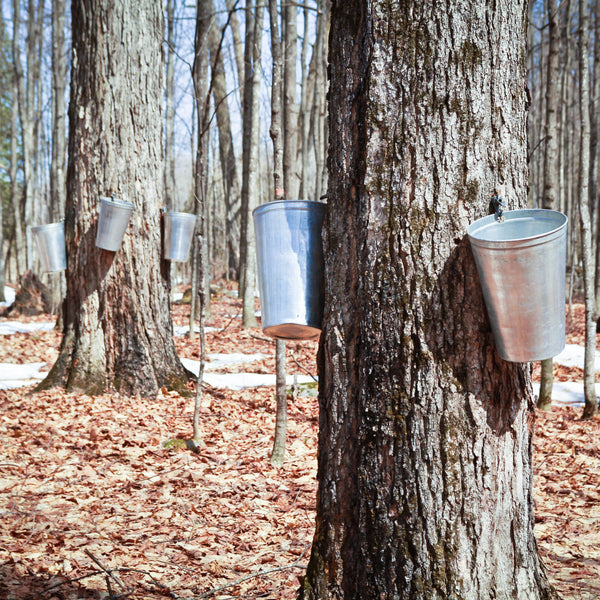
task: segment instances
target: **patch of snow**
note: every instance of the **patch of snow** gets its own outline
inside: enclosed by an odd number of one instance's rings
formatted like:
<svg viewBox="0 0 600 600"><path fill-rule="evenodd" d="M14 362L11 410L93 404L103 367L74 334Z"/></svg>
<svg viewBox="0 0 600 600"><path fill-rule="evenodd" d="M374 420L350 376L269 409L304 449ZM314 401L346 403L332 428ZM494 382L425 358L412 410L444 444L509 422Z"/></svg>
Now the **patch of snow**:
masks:
<svg viewBox="0 0 600 600"><path fill-rule="evenodd" d="M0 302L0 307L5 307L9 306L14 302L16 293L14 289L10 287L6 286L5 285L4 292L5 296L5 300L4 302Z"/></svg>
<svg viewBox="0 0 600 600"><path fill-rule="evenodd" d="M264 359L265 355L261 353L251 354L233 353L231 354L211 354L207 355L207 360L205 364L205 371L212 371L228 365L239 364L244 364ZM184 358L180 358L182 364L189 370L197 375L199 371L199 361Z"/></svg>
<svg viewBox="0 0 600 600"><path fill-rule="evenodd" d="M189 333L189 325L180 326L174 325L173 328L173 332L174 336L180 337L185 336ZM205 327L204 330L206 332L215 331L218 329L214 327Z"/></svg>
<svg viewBox="0 0 600 600"><path fill-rule="evenodd" d="M175 302L176 302L182 299L183 297L183 293L181 292L174 292L172 295L172 301Z"/></svg>
<svg viewBox="0 0 600 600"><path fill-rule="evenodd" d="M55 322L39 322L23 323L16 321L7 321L5 322L0 322L0 335L9 335L17 333L27 333L35 331L51 331L55 326Z"/></svg>
<svg viewBox="0 0 600 600"><path fill-rule="evenodd" d="M203 381L215 388L227 389L236 391L240 389L267 386L275 386L276 379L274 374L239 373L227 374L210 373L210 363L206 363ZM181 361L186 368L197 375L199 371L199 362L189 359L182 358ZM307 375L297 375L297 383L309 383L315 380ZM287 386L294 384L294 375L288 375L286 379ZM263 357L263 355L237 355L244 357L253 357L258 356ZM208 355L211 356L220 356L218 355ZM257 360L256 357L251 360Z"/></svg>
<svg viewBox="0 0 600 600"><path fill-rule="evenodd" d="M205 373L204 378L204 382L216 388L222 388L232 390L240 390L246 388L251 388L267 386L275 386L277 377L273 374L263 374L245 373L227 374ZM307 375L297 375L297 383L309 383L315 380ZM286 384L291 386L294 382L294 376L289 374L286 378Z"/></svg>
<svg viewBox="0 0 600 600"><path fill-rule="evenodd" d="M583 383L579 382L569 382L554 382L552 390L552 399L553 403L558 404L583 405L585 401ZM533 383L533 390L535 395L539 396L540 383ZM600 395L600 384L596 384L596 396Z"/></svg>
<svg viewBox="0 0 600 600"><path fill-rule="evenodd" d="M217 353L207 355L208 362L205 366L205 370L214 370L228 365L249 363L261 360L267 357L263 353L248 354L239 353L225 354L221 354Z"/></svg>
<svg viewBox="0 0 600 600"><path fill-rule="evenodd" d="M571 344L567 344L562 352L553 359L555 363L565 366L572 367L578 367L582 369L584 368L584 347L579 345ZM595 351L595 370L600 372L600 351Z"/></svg>
<svg viewBox="0 0 600 600"><path fill-rule="evenodd" d="M0 389L14 389L20 387L27 386L36 383L45 377L48 373L39 373L40 369L45 368L47 363L35 363L20 365L4 363L0 363Z"/></svg>

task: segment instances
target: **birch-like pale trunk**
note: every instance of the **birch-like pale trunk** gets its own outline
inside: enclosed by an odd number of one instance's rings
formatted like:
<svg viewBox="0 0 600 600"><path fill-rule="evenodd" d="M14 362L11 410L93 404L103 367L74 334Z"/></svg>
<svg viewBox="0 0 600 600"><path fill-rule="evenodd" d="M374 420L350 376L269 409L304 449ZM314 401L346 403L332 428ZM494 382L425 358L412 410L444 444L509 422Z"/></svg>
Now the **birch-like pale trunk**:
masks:
<svg viewBox="0 0 600 600"><path fill-rule="evenodd" d="M591 146L592 154L590 179L592 184L592 189L590 199L591 204L596 207L592 226L595 233L595 304L596 316L600 316L600 211L597 205L600 194L600 134L599 130L600 124L600 0L594 0L594 42L593 69L593 91L590 104L591 110Z"/></svg>
<svg viewBox="0 0 600 600"><path fill-rule="evenodd" d="M591 219L589 205L590 143L589 85L589 13L586 0L579 0L579 100L580 122L580 163L578 173L578 189L583 267L585 307L585 344L584 367L584 390L585 404L582 418L590 418L598 412L598 403L595 386L596 314L594 292L594 279L595 272L592 242Z"/></svg>
<svg viewBox="0 0 600 600"><path fill-rule="evenodd" d="M164 181L164 188L165 192L164 205L167 210L177 210L175 199L175 157L174 153L175 139L175 52L176 45L175 24L176 0L167 0L166 7L166 48L165 52L166 62L165 120Z"/></svg>
<svg viewBox="0 0 600 600"><path fill-rule="evenodd" d="M327 103L326 98L328 86L327 75L327 53L326 48L329 29L329 0L319 0L319 14L317 18L316 38L313 59L315 64L314 71L314 97L311 118L311 127L313 132L316 176L315 181L315 200L319 200L327 188L327 167L325 159L328 144L327 125Z"/></svg>
<svg viewBox="0 0 600 600"><path fill-rule="evenodd" d="M283 60L282 45L280 34L277 0L270 0L268 5L270 21L272 68L271 116L270 135L273 145L273 200L279 200L286 197L286 192L283 186L283 174L282 113L282 86ZM270 458L271 465L282 466L284 462L287 432L287 399L286 376L286 342L278 339L276 343L276 420L273 446Z"/></svg>
<svg viewBox="0 0 600 600"><path fill-rule="evenodd" d="M244 47L241 36L239 20L237 14L241 0L226 0L226 5L229 15L229 25L232 35L235 61L237 78L239 88L240 106L244 105L243 95L245 87L245 70Z"/></svg>
<svg viewBox="0 0 600 600"><path fill-rule="evenodd" d="M209 33L210 54L212 69L212 92L217 121L219 141L219 153L225 200L225 215L227 262L227 277L237 279L239 275L240 215L241 208L240 193L240 186L235 155L233 137L226 82L226 78L222 47L222 33L214 22ZM216 11L214 4L212 9Z"/></svg>
<svg viewBox="0 0 600 600"><path fill-rule="evenodd" d="M261 73L260 65L261 55L262 28L264 12L264 4L259 0L252 7L252 0L247 0L246 15L247 32L246 39L243 129L243 149L242 204L241 227L241 293L243 305L242 311L242 323L244 327L256 327L257 323L255 312L256 246L251 212L258 206L260 197L259 164L260 138L260 95Z"/></svg>
<svg viewBox="0 0 600 600"><path fill-rule="evenodd" d="M295 2L283 2L282 6L283 24L282 28L283 58L283 174L285 197L291 199L298 198L300 183L297 167L298 139L298 120L299 114L297 98L297 14L298 8Z"/></svg>
<svg viewBox="0 0 600 600"><path fill-rule="evenodd" d="M17 74L13 73L12 80L11 96L12 100L11 105L10 139L10 163L9 167L10 187L10 196L15 228L15 260L17 268L17 275L24 273L27 267L23 214L21 208L21 197L19 191L19 185L17 177L19 157L18 150L18 125Z"/></svg>
<svg viewBox="0 0 600 600"><path fill-rule="evenodd" d="M21 22L21 0L13 0L13 32L12 43L13 65L15 74L18 104L18 111L21 133L21 144L23 179L24 209L22 214L24 221L24 239L27 268L32 268L33 262L33 243L30 228L33 224L33 214L35 199L35 180L34 176L35 168L34 160L35 122L35 90L38 82L34 79L36 71L36 62L41 59L36 57L37 51L38 37L42 33L36 22L37 11L33 0L29 0L29 6L27 22L27 46L26 50L27 64L27 71L23 67L19 39L19 34Z"/></svg>
<svg viewBox="0 0 600 600"><path fill-rule="evenodd" d="M543 159L543 185L542 208L556 211L558 204L558 177L559 169L558 138L558 117L559 103L558 98L560 37L557 0L546 0L546 8L548 23L548 52L545 100L546 104L546 121L544 133L545 141ZM552 402L553 372L553 359L549 358L541 361L541 378L539 395L537 405L541 410L550 410Z"/></svg>
<svg viewBox="0 0 600 600"><path fill-rule="evenodd" d="M328 211L324 227L325 305L319 355L319 431L317 517L311 558L299 597L303 600L524 600L548 600L554 596L538 554L534 535L532 441L534 411L529 366L502 361L496 353L466 229L475 220L487 214L491 196L500 187L513 208L525 206L528 185L526 117L526 1L451 0L443 5L425 0L402 3L379 0L339 0L333 3L329 54L330 84L329 100L330 130Z"/></svg>

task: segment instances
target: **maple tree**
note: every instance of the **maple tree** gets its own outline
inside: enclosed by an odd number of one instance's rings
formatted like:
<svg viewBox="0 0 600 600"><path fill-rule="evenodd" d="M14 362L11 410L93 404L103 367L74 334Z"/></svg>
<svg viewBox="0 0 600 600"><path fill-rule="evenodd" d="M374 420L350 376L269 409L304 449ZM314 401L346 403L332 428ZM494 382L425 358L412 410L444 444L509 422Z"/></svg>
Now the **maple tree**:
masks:
<svg viewBox="0 0 600 600"><path fill-rule="evenodd" d="M58 359L42 387L58 386L97 394L112 388L127 393L155 396L163 386L186 390L188 375L178 359L173 342L171 315L169 308L169 264L161 259L161 229L159 205L162 194L162 129L161 112L163 88L162 57L162 2L151 0L129 3L86 0L72 5L73 48L69 118L69 152L65 230L68 260L66 273L67 291L64 303L64 334ZM95 247L100 197L113 195L134 205L131 221L117 253Z"/></svg>
<svg viewBox="0 0 600 600"><path fill-rule="evenodd" d="M356 600L384 598L399 600L481 600L494 598L544 600L556 597L535 546L531 444L533 411L528 365L505 362L496 353L466 230L468 225L488 213L491 198L500 186L514 209L525 205L527 188L526 84L526 1L514 0L502 4L453 0L440 7L426 0L407 3L349 0L332 4L329 52L329 161L328 212L324 230L325 298L319 369L319 479L315 536L308 571L299 597L303 600Z"/></svg>

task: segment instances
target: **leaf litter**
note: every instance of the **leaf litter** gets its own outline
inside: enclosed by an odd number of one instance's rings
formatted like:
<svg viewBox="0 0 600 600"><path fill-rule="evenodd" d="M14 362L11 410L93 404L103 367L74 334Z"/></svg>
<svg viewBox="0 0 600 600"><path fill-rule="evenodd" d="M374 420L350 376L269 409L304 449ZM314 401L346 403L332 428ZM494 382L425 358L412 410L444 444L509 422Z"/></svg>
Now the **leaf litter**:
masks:
<svg viewBox="0 0 600 600"><path fill-rule="evenodd" d="M283 600L294 599L308 560L314 530L318 420L317 398L296 393L289 403L288 440L285 465L278 470L269 464L275 420L274 388L232 390L206 388L201 421L202 435L196 452L165 449L165 440L191 436L192 402L164 389L155 400L109 394L93 397L54 390L31 395L31 387L0 392L0 597L12 600L111 598L151 599L156 598L265 598ZM564 598L588 600L600 597L600 419L580 421L578 408L555 406L551 412L537 414L534 448L536 532L540 554L551 579ZM240 300L224 293L213 301L207 352L261 354L263 358L236 367L252 373L274 373L274 344L258 329L242 330L240 320L230 316L241 312ZM61 338L54 330L5 336L0 353L16 364L44 359L51 367ZM316 342L288 343L288 373L315 374ZM178 336L175 341L180 356L198 360L199 342ZM187 306L173 305L174 323L185 326L190 311ZM581 329L571 324L567 330L577 344ZM234 365L226 364L222 372L235 372ZM565 376L575 377L571 367Z"/></svg>

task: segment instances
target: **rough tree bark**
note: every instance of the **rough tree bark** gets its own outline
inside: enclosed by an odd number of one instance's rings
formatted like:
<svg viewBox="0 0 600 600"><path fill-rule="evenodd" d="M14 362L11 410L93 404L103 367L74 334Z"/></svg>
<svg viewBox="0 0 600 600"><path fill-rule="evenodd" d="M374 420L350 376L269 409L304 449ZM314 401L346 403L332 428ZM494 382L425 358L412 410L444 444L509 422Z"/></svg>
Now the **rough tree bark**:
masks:
<svg viewBox="0 0 600 600"><path fill-rule="evenodd" d="M69 258L66 275L67 287L64 315L64 335L58 359L42 386L62 385L71 390L80 390L93 394L115 389L124 393L154 396L164 386L186 391L187 374L177 356L173 341L169 299L169 281L167 261L161 262L161 241L159 201L162 196L162 135L163 67L161 57L163 26L162 1L142 0L134 4L123 0L83 0L72 5L73 40L71 92L69 110L70 127L67 178L66 241ZM132 202L135 208L120 248L116 253L96 248L95 243L99 196L113 195Z"/></svg>
<svg viewBox="0 0 600 600"><path fill-rule="evenodd" d="M381 0L339 0L333 3L330 44L330 132L328 213L325 226L325 314L319 356L320 429L317 522L311 558L300 599L373 600L435 600L548 599L553 596L537 552L533 529L532 468L532 434L534 410L528 366L501 361L495 350L474 262L465 233L468 224L486 214L494 191L500 189L512 207L525 205L527 188L525 36L527 10L525 0L490 3L483 0L451 0L443 6L424 0L404 3Z"/></svg>
<svg viewBox="0 0 600 600"><path fill-rule="evenodd" d="M558 87L560 38L557 0L546 0L546 7L548 22L548 54L546 88L546 122L544 135L545 141L543 164L543 185L542 208L556 210L558 203L558 179L559 167L558 142ZM552 399L553 375L553 359L549 358L541 362L541 379L540 390L537 405L540 409L547 410L551 409Z"/></svg>

